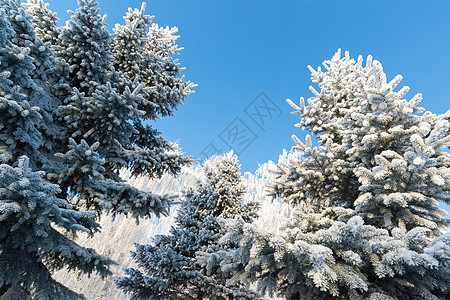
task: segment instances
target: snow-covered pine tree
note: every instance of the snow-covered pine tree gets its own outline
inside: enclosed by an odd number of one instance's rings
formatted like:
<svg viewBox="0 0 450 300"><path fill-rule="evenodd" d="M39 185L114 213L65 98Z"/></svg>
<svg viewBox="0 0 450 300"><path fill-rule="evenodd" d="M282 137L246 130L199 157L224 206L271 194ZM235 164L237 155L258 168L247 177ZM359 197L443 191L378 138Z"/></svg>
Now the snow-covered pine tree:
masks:
<svg viewBox="0 0 450 300"><path fill-rule="evenodd" d="M168 198L142 192L120 182L119 170L124 167L130 167L134 175L148 174L152 176L160 176L165 172L177 173L182 165L188 163L189 159L181 156L175 146L161 137L159 132L142 122L147 119L155 119L159 117L155 112L159 106L144 97L154 88L138 80L130 81L127 74L127 69L120 69L122 65L115 64L117 60L110 51L117 42L107 30L106 16L100 16L96 0L80 0L78 9L74 12L70 12L71 18L66 25L57 29L60 33L57 41L52 43L57 56L67 62L70 71L66 81L73 91L69 98L59 97L64 104L59 107L59 116L64 118L66 135L78 144L85 142L89 145L100 142L97 151L104 160L101 185L93 181L90 185L90 193L82 202L90 208L94 208L98 211L106 210L110 211L132 213L136 216L146 216L150 210L158 214L167 210ZM74 164L63 172L53 169L49 177L61 186L64 194L69 188L77 193L84 188L70 174L81 171L74 166L83 167L83 162L76 163L72 157ZM179 103L191 93L190 88L195 85L178 77L180 69L177 74L172 74L179 90L173 90L170 94L163 92L170 88L170 79L158 85L162 94L156 95L163 101L171 102L173 97L177 97ZM55 16L43 2L30 0L28 4L29 11L34 15L34 24L43 31L45 23L42 16ZM71 146L67 140L61 153L69 152ZM133 69L139 73L140 65ZM166 56L175 54L168 50ZM136 35L135 31L127 31L132 35ZM162 51L155 46L154 50L158 52Z"/></svg>
<svg viewBox="0 0 450 300"><path fill-rule="evenodd" d="M45 172L34 172L30 170L28 157L24 156L19 158L17 167L13 167L8 164L0 164L0 261L0 296L10 297L12 293L17 293L23 297L32 294L40 299L83 298L66 288L60 283L52 279L51 272L65 267L85 273L99 272L102 276L111 275L108 266L113 262L107 258L98 254L92 249L82 247L76 244L70 237L78 232L87 232L91 234L98 230L98 225L95 221L96 212L90 211L78 211L64 199L60 199L55 196L60 190L58 186L45 181Z"/></svg>
<svg viewBox="0 0 450 300"><path fill-rule="evenodd" d="M116 24L114 30L115 38L109 48L114 56L113 67L120 72L120 80L114 80L113 86L119 90L123 90L125 82L134 87L142 86L140 99L137 103L137 109L143 113L133 120L133 134L130 140L138 147L151 150L153 156L159 155L156 161L161 161L161 170L165 171L167 165L174 165L171 160L176 160L180 158L165 157L165 149L172 148L170 144L160 137L160 133L150 125L143 124L143 120L155 120L165 116L171 116L173 112L191 92L191 88L197 86L191 82L184 80L184 75L180 77L181 71L185 69L179 66L178 60L174 58L183 48L178 47L176 41L179 37L174 34L179 30L175 27L170 29L161 27L157 24L151 22L154 17L145 14L146 3L143 3L140 10L130 8L124 18L125 25ZM145 165L134 165L133 171L136 176L145 173Z"/></svg>
<svg viewBox="0 0 450 300"><path fill-rule="evenodd" d="M69 10L70 18L65 25L60 30L59 38L61 47L57 51L58 56L62 57L69 65L71 73L69 77L69 85L75 88L86 96L91 96L97 87L106 84L109 80L108 74L111 70L113 59L112 54L108 49L113 37L107 30L106 15L102 17L99 13L98 2L95 0L78 0L79 7L73 12ZM36 6L31 6L36 9L29 12L36 12L35 16L38 11Z"/></svg>
<svg viewBox="0 0 450 300"><path fill-rule="evenodd" d="M116 24L114 30L116 37L110 48L115 58L114 64L115 70L121 70L125 76L136 84L143 83L145 87L142 92L144 100L139 104L138 109L145 111L144 119L154 119L158 117L171 115L176 107L181 104L181 101L189 95L194 84L179 76L183 69L174 57L181 49L175 42L180 37L175 35L179 29L175 28L164 28L152 22L153 16L145 15L146 4L144 2L140 10L130 8L124 19L125 25Z"/></svg>
<svg viewBox="0 0 450 300"><path fill-rule="evenodd" d="M36 36L45 43L49 43L48 47L56 52L58 52L61 48L61 40L58 38L62 27L58 27L58 19L56 14L49 9L49 4L44 2L43 0L28 0L28 3L22 3L22 5L28 8L28 12L32 17L32 22ZM71 72L69 66L65 60L57 56L52 53L52 71L51 82L49 82L53 94L62 102L69 97L72 92L72 88L67 83Z"/></svg>
<svg viewBox="0 0 450 300"><path fill-rule="evenodd" d="M416 106L422 97L419 93L409 101L402 99L409 89L405 87L394 91L402 78L398 76L388 83L380 63L369 56L364 67L361 55L357 61L350 58L348 52L342 58L339 50L332 59L324 62L325 71L311 69L313 82L318 83L320 91L310 88L314 95L306 106L302 98L299 106L288 100L302 120L296 126L306 128L318 138L315 147L309 135L304 142L293 136L298 148L304 153L304 158L278 167L279 178L272 187L272 194L299 208L291 223L278 232L256 228L250 225L244 226L239 257L246 270L237 269L236 277L245 282L257 282L259 291L270 294L275 293L289 299L445 299L444 292L450 284L450 238L443 210L438 208L439 201L449 202L450 176L450 161L448 152L444 151L450 143L449 111L443 115L434 115Z"/></svg>
<svg viewBox="0 0 450 300"><path fill-rule="evenodd" d="M49 4L44 2L43 0L29 0L24 6L28 7L28 11L33 17L33 25L35 29L37 36L44 42L49 42L53 46L59 45L60 43L59 37L60 29L58 25L59 18L58 18L56 13L51 11L49 8Z"/></svg>
<svg viewBox="0 0 450 300"><path fill-rule="evenodd" d="M158 132L151 127L142 123L143 119L155 119L154 113L142 108L147 101L145 94L150 87L136 80L132 83L126 76L127 70L113 69L116 60L109 50L115 42L106 28L105 17L100 17L96 0L79 0L80 8L71 13L71 18L61 30L61 44L58 55L67 61L72 72L68 84L74 88L73 96L59 109L67 124L67 134L79 144L83 139L90 145L99 141L98 152L105 161L103 177L111 182L92 192L89 202L94 208L100 211L104 209L120 212L136 212L136 207L142 207L139 211L145 215L149 209L159 213L164 212L167 207L167 198L142 192L123 184L111 184L120 180L118 171L124 167L129 167L134 175L149 174L159 176L167 171L176 174L182 164L188 163L189 159L183 157L176 151L176 147L160 137ZM74 191L78 183L69 176L58 176L59 183L64 186L75 186ZM191 83L185 83L185 88L180 99L185 98L190 92ZM102 195L109 199L107 203ZM166 94L158 96L164 98Z"/></svg>
<svg viewBox="0 0 450 300"><path fill-rule="evenodd" d="M175 173L190 160L182 156L172 144L162 138L156 130L142 124L144 112L138 108L144 100L141 92L145 85L132 83L121 72L112 68L114 58L108 50L113 42L103 18L99 16L95 1L80 0L80 6L64 28L56 28L45 44L35 32L34 25L41 36L49 25L53 29L56 16L40 1L30 1L27 6L34 17L34 24L19 0L0 0L0 149L2 182L0 188L0 221L2 229L0 236L0 259L3 270L12 270L2 275L0 282L1 294L22 288L27 293L46 295L51 298L62 297L69 292L51 279L49 271L66 267L88 273L96 271L104 275L109 274L108 267L111 261L89 249L84 249L70 239L78 230L93 233L99 229L92 210L130 214L137 218L168 212L171 197L142 191L123 183L118 172L124 166L129 167L134 175L142 174L157 177L164 172ZM21 260L14 259L13 250L24 255ZM187 84L183 98L188 95L191 84Z"/></svg>
<svg viewBox="0 0 450 300"><path fill-rule="evenodd" d="M26 154L30 159L31 168L40 168L51 163L51 150L61 150L61 137L64 127L55 120L55 111L61 103L57 98L53 96L50 90L53 86L59 84L59 80L54 76L59 65L55 61L50 50L40 39L35 36L34 30L24 8L16 1L3 1L1 8L4 9L3 20L6 24L2 28L2 43L1 72L5 85L2 85L2 92L13 96L18 105L28 105L22 109L26 112L20 113L13 113L11 109L7 109L9 114L2 114L2 129L10 132L2 138L6 145L2 145L3 156L8 161L17 161L18 157ZM33 125L26 125L20 118L34 118ZM16 105L11 103L7 105Z"/></svg>
<svg viewBox="0 0 450 300"><path fill-rule="evenodd" d="M199 264L196 257L196 252L201 251L206 253L219 250L218 240L223 234L221 226L227 218L236 217L241 220L251 221L256 215L257 203L243 203L243 196L245 189L239 172L240 166L237 160L237 156L231 152L220 156L214 156L205 162L203 168L203 178L196 188L187 190L182 201L175 219L176 227L171 227L171 235L160 235L156 236L152 245L136 245L136 251L131 253L139 268L125 269L127 276L115 279L117 286L125 292L131 294L133 298L182 299L254 299L257 295L238 282L228 283L226 274L211 270L207 273ZM239 246L230 241L229 246Z"/></svg>
<svg viewBox="0 0 450 300"><path fill-rule="evenodd" d="M29 292L45 299L60 297L79 297L51 278L50 272L65 266L88 273L96 271L104 275L109 275L108 266L111 261L89 249L81 247L72 241L65 233L73 235L80 231L92 233L98 230L94 211L79 211L65 200L56 196L60 191L58 185L49 183L46 178L45 166L51 162L50 151L56 150L60 125L53 123L51 112L59 102L51 93L45 82L51 83L52 61L51 52L35 35L28 16L18 1L2 1L0 9L0 75L0 240L0 296L8 297L17 292L24 298Z"/></svg>

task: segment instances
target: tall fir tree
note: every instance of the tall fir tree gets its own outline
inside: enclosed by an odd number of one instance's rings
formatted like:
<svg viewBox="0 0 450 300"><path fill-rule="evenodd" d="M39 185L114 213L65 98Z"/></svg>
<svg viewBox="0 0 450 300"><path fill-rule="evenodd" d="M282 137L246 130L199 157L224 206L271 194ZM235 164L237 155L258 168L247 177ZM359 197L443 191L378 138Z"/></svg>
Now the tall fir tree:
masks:
<svg viewBox="0 0 450 300"><path fill-rule="evenodd" d="M60 31L60 27L58 27L59 18L58 18L56 13L51 11L49 8L50 5L42 0L28 0L28 2L24 4L28 8L28 12L33 16L33 25L35 29L36 35L38 37L44 42L49 42L52 46L56 46L60 44L59 35Z"/></svg>
<svg viewBox="0 0 450 300"><path fill-rule="evenodd" d="M2 272L0 279L0 297L20 290L26 295L50 299L82 296L68 290L51 278L51 271L66 268L88 273L98 272L103 276L110 275L109 266L112 261L90 249L81 248L73 239L79 231L93 234L100 229L95 219L102 212L130 214L137 218L168 213L172 197L167 195L157 195L139 190L124 183L118 174L121 167L129 167L134 175L147 174L156 178L165 172L176 174L182 165L189 163L190 159L182 156L176 146L162 138L156 130L142 123L145 112L140 107L145 100L142 91L147 88L144 83L130 81L122 70L113 69L115 58L110 50L115 39L106 29L105 18L100 16L96 0L79 0L80 8L71 14L71 19L64 27L57 27L57 18L41 0L31 0L27 2L28 13L18 0L0 0L0 177L0 261ZM190 93L191 84L182 81L185 88L178 104Z"/></svg>
<svg viewBox="0 0 450 300"><path fill-rule="evenodd" d="M99 211L103 209L126 212L136 212L136 207L143 207L139 211L145 215L148 209L161 213L167 209L167 199L139 191L121 183L113 184L119 180L119 170L124 167L129 167L134 175L150 174L154 176L160 176L165 172L177 173L182 165L190 161L177 153L175 146L160 137L158 132L151 127L142 123L149 111L142 110L142 103L147 102L144 91L149 88L144 83L136 81L132 82L126 76L127 69L114 69L115 58L109 50L115 42L110 33L106 30L105 17L100 16L96 0L79 0L80 8L71 13L71 18L61 30L59 37L62 45L57 54L68 62L71 72L69 83L74 89L72 96L59 110L67 123L67 134L78 143L84 140L90 145L98 141L100 145L98 151L105 161L103 175L107 183L102 185L99 190L94 191L88 202ZM70 176L59 177L60 184L67 186L77 186ZM186 97L190 92L191 83L186 83L186 88L180 99ZM112 204L105 203L104 198L97 196L105 194Z"/></svg>
<svg viewBox="0 0 450 300"><path fill-rule="evenodd" d="M49 183L46 179L47 173L43 170L51 161L51 150L58 150L57 142L61 126L57 123L53 123L52 110L57 108L58 101L50 92L50 88L46 86L45 80L51 81L52 63L51 52L35 35L25 11L18 1L3 1L0 10L0 64L2 68L0 83L0 158L1 162L0 169L0 267L2 271L0 278L0 295L7 297L14 292L23 292L22 296L31 293L44 299L50 299L56 297L79 297L52 279L50 271L64 266L88 273L96 271L103 275L109 275L108 265L112 262L90 249L81 247L72 241L64 232L75 234L80 231L92 234L99 229L95 220L95 211L79 211L65 200L56 196L60 191L58 185Z"/></svg>
<svg viewBox="0 0 450 300"><path fill-rule="evenodd" d="M220 156L213 157L206 161L203 167L203 178L195 189L188 189L185 193L175 220L177 227L171 227L171 235L159 235L155 237L152 245L136 245L136 251L131 253L139 268L126 269L126 277L116 279L117 286L137 299L145 298L156 299L256 299L257 295L239 282L232 282L228 280L231 276L223 272L216 272L212 270L205 270L202 266L201 260L195 255L219 251L225 244L218 241L225 234L221 228L227 217L250 221L256 217L257 205L253 202L244 203L243 196L245 189L239 172L240 166L237 160L237 156L231 152ZM227 246L234 247L239 245L230 241Z"/></svg>
<svg viewBox="0 0 450 300"><path fill-rule="evenodd" d="M315 147L309 135L304 142L293 136L299 150L303 152L304 159L277 166L278 179L272 187L272 193L297 208L296 217L279 232L258 229L250 225L243 226L241 247L235 254L246 268L237 269L236 276L245 282L257 282L259 291L271 295L275 293L289 299L443 299L450 283L450 236L444 210L438 208L439 200L449 204L450 162L448 148L450 141L449 111L442 115L434 115L417 106L421 99L420 93L408 101L403 98L409 88L405 87L395 91L402 78L398 76L388 83L380 63L369 56L364 67L361 55L357 61L350 58L347 51L342 58L339 50L332 59L324 62L325 71L311 69L313 82L318 83L320 91L310 87L313 95L306 106L302 98L299 105L289 102L302 119L297 126L308 130L317 137Z"/></svg>
<svg viewBox="0 0 450 300"><path fill-rule="evenodd" d="M15 161L24 154L31 158L30 163L33 168L40 168L51 164L51 149L61 150L61 136L64 129L56 120L55 111L61 103L51 92L52 87L60 83L55 75L59 66L55 61L49 48L35 35L34 30L27 14L23 7L13 1L5 1L1 3L4 10L5 27L1 29L4 33L4 43L2 47L2 73L6 75L9 87L2 88L5 93L21 94L28 106L26 113L16 114L14 118L9 118L7 114L2 124L16 138L5 136L3 140L7 146L2 154L8 161ZM23 124L16 118L35 118L33 126ZM21 99L15 98L19 105L24 103Z"/></svg>
<svg viewBox="0 0 450 300"><path fill-rule="evenodd" d="M68 64L70 68L69 85L75 88L86 96L91 96L97 87L108 83L108 73L113 60L112 53L107 50L113 38L107 29L106 19L106 15L102 16L99 13L98 2L95 0L78 0L79 7L73 12L69 10L70 18L61 29L58 38L61 45L57 52L58 56L62 57Z"/></svg>
<svg viewBox="0 0 450 300"><path fill-rule="evenodd" d="M137 217L147 216L149 212L164 213L170 203L168 198L143 192L122 183L118 171L124 167L129 167L134 175L148 174L152 176L161 176L164 172L177 173L181 165L189 163L189 159L180 155L175 145L163 139L158 131L142 122L146 119L155 119L154 112L142 110L143 104L147 102L144 91L150 88L141 82L128 80L127 69L114 69L117 60L110 50L116 42L106 28L106 16L100 16L96 0L80 0L78 9L70 13L71 17L64 27L58 28L59 36L51 41L57 58L66 63L66 83L73 91L68 97L63 93L57 94L63 104L59 106L58 116L64 119L66 140L60 153L70 152L69 137L79 144L85 141L89 145L99 142L98 152L104 161L102 169L100 182L93 180L90 184L90 194L84 192L87 198L82 201L87 208L93 208L100 212L105 211L131 213ZM60 167L50 170L48 177L63 188L60 197L71 196L67 191L80 192L83 185L73 177L68 175L82 170L75 168L85 166L81 160L77 165L72 157L73 164L62 172ZM50 16L56 17L42 1L30 0L27 6L34 19L34 24L39 32L45 30ZM183 93L178 96L179 103L190 94L193 84L180 79L183 86ZM159 104L152 104L153 109Z"/></svg>
<svg viewBox="0 0 450 300"><path fill-rule="evenodd" d="M110 48L115 58L114 66L117 70L121 70L127 79L132 81L136 84L143 83L145 87L142 93L144 100L140 104L138 109L145 111L144 119L153 119L163 116L171 115L176 107L181 104L182 100L190 94L190 88L194 86L190 81L184 81L184 76L179 77L182 70L178 62L174 57L182 49L175 42L180 37L175 35L179 29L175 28L164 28L152 22L153 16L145 15L146 4L144 2L140 10L130 8L124 19L125 25L116 24L114 30L116 37Z"/></svg>

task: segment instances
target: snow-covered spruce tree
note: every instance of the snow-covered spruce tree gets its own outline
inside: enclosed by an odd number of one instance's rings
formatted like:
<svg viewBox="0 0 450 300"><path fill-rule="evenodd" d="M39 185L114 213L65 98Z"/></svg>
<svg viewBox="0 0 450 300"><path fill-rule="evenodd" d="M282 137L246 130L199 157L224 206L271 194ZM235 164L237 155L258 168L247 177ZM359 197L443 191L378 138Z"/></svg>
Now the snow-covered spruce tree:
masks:
<svg viewBox="0 0 450 300"><path fill-rule="evenodd" d="M35 29L37 36L44 42L49 42L53 46L59 45L60 42L59 37L60 29L58 25L59 18L57 18L57 14L49 9L49 4L44 2L43 0L29 0L24 6L28 7L28 11L33 17L33 25Z"/></svg>
<svg viewBox="0 0 450 300"><path fill-rule="evenodd" d="M153 16L145 15L146 4L144 2L140 10L130 8L124 19L125 25L116 24L114 30L116 37L110 48L115 58L114 66L117 70L121 70L125 76L136 84L143 83L145 87L142 92L144 99L137 108L146 112L143 118L148 119L153 119L158 116L172 115L174 109L181 104L181 100L190 94L190 88L194 86L191 82L184 81L184 76L179 77L180 72L185 68L181 68L177 60L172 57L184 48L177 47L176 40L180 37L175 35L179 29L175 28L164 28L152 22Z"/></svg>
<svg viewBox="0 0 450 300"><path fill-rule="evenodd" d="M146 88L143 84L130 82L120 71L112 68L114 58L108 51L112 42L111 36L105 29L104 18L99 17L95 1L80 1L81 8L76 11L66 27L54 30L61 33L53 36L44 43L40 37L45 31L45 26L55 26L42 21L36 21L37 16L44 19L51 15L56 18L41 1L30 1L28 8L34 16L34 24L19 0L0 0L0 155L1 159L0 208L0 262L1 266L0 295L19 290L36 297L63 298L71 292L51 279L50 272L64 267L87 273L98 272L103 275L109 275L108 265L113 262L89 249L82 248L71 239L79 230L92 234L99 229L92 209L103 212L131 214L137 218L167 212L171 198L141 191L124 183L119 176L119 170L124 166L130 167L134 175L144 174L157 177L164 172L175 173L190 159L183 157L172 144L160 137L157 131L142 124L144 112L138 108L144 100L141 91ZM183 97L189 94L190 82L186 87ZM93 40L99 37L105 38L108 43ZM81 60L71 61L68 53ZM37 35L33 26L42 28ZM73 36L64 35L72 29Z"/></svg>
<svg viewBox="0 0 450 300"><path fill-rule="evenodd" d="M53 96L50 90L53 86L57 86L59 82L55 75L59 66L52 56L52 52L40 39L35 36L34 30L24 8L16 1L1 1L3 11L2 19L4 23L2 27L1 62L2 84L1 89L5 98L13 97L15 102L10 102L2 108L7 110L9 114L2 114L2 137L2 154L7 161L17 161L19 156L27 155L30 159L31 168L39 168L50 163L52 150L62 150L59 146L62 142L61 137L64 127L55 120L55 112L60 104L59 100ZM17 104L26 112L20 112L16 109L8 108ZM33 125L26 125L23 119L34 119Z"/></svg>
<svg viewBox="0 0 450 300"><path fill-rule="evenodd" d="M51 159L50 151L57 149L58 124L52 123L51 109L59 102L52 96L44 80L51 82L52 63L51 52L35 35L25 11L18 1L2 1L0 9L0 121L0 270L0 296L10 297L14 292L24 297L31 293L44 299L79 296L52 279L49 272L64 266L88 273L96 271L103 275L109 275L108 266L111 261L89 249L81 247L72 241L67 235L82 231L91 234L98 230L94 211L79 211L65 200L55 196L61 191L57 185L47 182L44 166L49 164Z"/></svg>
<svg viewBox="0 0 450 300"><path fill-rule="evenodd" d="M119 169L129 166L134 175L147 174L151 176L159 176L165 172L177 173L181 165L187 163L189 159L182 157L174 145L163 139L155 129L142 123L146 119L155 119L161 117L156 112L160 104L150 102L145 97L153 87L137 80L131 81L128 77L126 69L121 69L111 51L116 42L113 37L106 29L105 16L100 16L96 0L80 0L78 9L74 12L70 12L71 18L59 31L58 41L53 44L57 56L67 62L70 71L66 82L74 91L69 98L61 99L64 103L59 109L59 116L63 117L66 125L66 135L78 144L84 141L89 145L99 142L97 150L104 162L100 186L95 180L89 184L90 188L87 195L81 183L76 181L71 174L81 171L74 166L83 167L83 161L76 164L73 157L71 167L63 172L51 171L49 177L61 186L64 194L69 188L76 193L84 192L87 198L82 201L89 208L94 208L98 211L107 210L118 212L132 213L136 216L147 216L149 211L160 213L166 211L168 202L166 198L140 191L120 182ZM171 94L158 95L161 99L170 102L173 97L177 97L179 103L191 93L192 82L179 81L179 90L172 89ZM29 1L28 6L34 17L36 27L46 22L39 21L42 15L52 15L47 6L40 1ZM159 88L166 90L170 84L160 83ZM63 153L70 151L70 145L67 140Z"/></svg>
<svg viewBox="0 0 450 300"><path fill-rule="evenodd" d="M237 156L231 152L220 156L214 156L205 162L203 178L195 189L189 189L185 193L175 220L177 226L171 228L171 235L157 235L152 245L136 245L136 251L131 253L139 268L126 269L126 277L116 279L117 286L125 292L131 294L133 298L142 299L254 299L257 295L239 282L229 283L227 274L210 270L207 274L196 259L196 252L201 251L206 253L219 250L218 240L224 234L220 225L225 222L226 218L234 218L250 221L255 218L257 209L256 203L243 203L243 196L245 189L239 172L240 166L237 160ZM234 248L239 245L230 241L229 246Z"/></svg>
<svg viewBox="0 0 450 300"><path fill-rule="evenodd" d="M90 211L78 211L64 199L60 199L55 196L60 190L58 186L44 181L45 172L34 172L30 170L28 157L24 156L18 159L18 167L13 167L8 164L0 164L0 270L0 295L8 298L10 293L18 293L24 297L31 294L40 299L71 299L83 297L66 288L61 284L51 278L51 271L67 267L72 270L79 270L85 273L99 272L103 276L112 274L107 268L113 262L105 257L98 254L92 249L80 247L67 234L75 234L79 232L85 232L92 233L97 230L98 225L95 221L96 212Z"/></svg>
<svg viewBox="0 0 450 300"><path fill-rule="evenodd" d="M36 36L45 43L49 43L49 48L57 52L57 49L61 49L61 42L59 38L61 27L58 27L58 19L56 14L49 9L49 4L44 2L43 0L28 0L28 3L22 3L22 5L28 8L28 13L33 16L32 21ZM52 82L48 82L52 90L52 94L54 95L62 102L69 97L72 92L72 88L67 83L71 72L69 66L65 60L53 54L52 59L53 68L47 68L52 70L52 76L48 77L52 79Z"/></svg>
<svg viewBox="0 0 450 300"><path fill-rule="evenodd" d="M57 52L58 56L62 57L69 65L71 73L69 79L70 86L75 88L86 96L91 96L95 91L97 87L105 84L110 80L108 75L113 60L112 55L108 48L113 38L107 29L106 18L106 14L102 17L99 13L98 2L95 0L78 0L79 7L73 12L69 10L70 18L65 25L60 30L59 39L60 47ZM31 6L30 9L35 8L31 13L38 11L36 6Z"/></svg>
<svg viewBox="0 0 450 300"><path fill-rule="evenodd" d="M314 97L310 98L306 107L302 98L299 106L287 100L301 117L298 127L304 127L317 137L317 146L313 147L311 137L307 137L304 143L294 136L294 140L306 158L278 166L279 178L272 187L272 194L299 208L291 223L278 232L256 228L249 224L243 225L241 247L235 257L239 257L245 269L236 268L236 278L244 282L256 282L261 293L275 293L288 299L445 299L444 294L450 283L450 238L443 210L438 208L439 201L449 202L450 176L450 155L444 151L450 143L449 111L443 115L434 115L416 106L422 97L419 93L409 101L403 99L408 87L394 91L402 78L398 76L388 83L380 63L369 56L364 67L362 56L355 62L347 53L342 58L339 50L332 59L324 62L325 71L311 69L313 82L318 83L320 93L311 87Z"/></svg>

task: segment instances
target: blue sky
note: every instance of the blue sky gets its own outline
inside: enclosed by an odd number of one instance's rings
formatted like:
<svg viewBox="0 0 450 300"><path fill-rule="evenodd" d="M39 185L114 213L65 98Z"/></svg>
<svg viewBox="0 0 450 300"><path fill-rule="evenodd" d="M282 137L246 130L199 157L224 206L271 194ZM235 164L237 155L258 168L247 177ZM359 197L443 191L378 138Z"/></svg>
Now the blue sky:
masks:
<svg viewBox="0 0 450 300"><path fill-rule="evenodd" d="M407 99L420 92L425 96L421 105L435 113L443 113L450 108L449 96L446 91L450 85L450 0L424 1L342 1L335 0L291 1L183 0L154 0L147 2L147 13L155 16L154 23L179 27L179 45L185 48L179 56L181 64L187 68L184 73L188 79L198 84L196 91L175 114L175 118L167 118L157 121L156 126L170 140L179 141L185 153L196 158L203 158L202 151L211 145L222 150L230 149L224 140L233 145L232 136L226 136L230 129L243 128L249 133L240 146L240 157L244 171L254 171L259 164L268 160L276 160L283 148L289 149L293 144L291 135L305 136L300 130L294 127L298 117L288 114L291 110L284 100L288 98L297 101L300 96L309 97L310 74L306 65L316 67L333 55L338 48L349 50L352 57L372 55L382 63L389 79L400 73L404 78L402 84L412 87ZM108 15L107 21L110 29L117 23L123 23L122 17L129 7L141 7L141 1L100 0L101 13ZM77 6L76 0L50 0L50 7L64 23L68 17L66 9L74 10ZM264 100L272 115L272 120L266 117L264 125L256 116L253 121L244 110L251 111L256 102L260 107Z"/></svg>

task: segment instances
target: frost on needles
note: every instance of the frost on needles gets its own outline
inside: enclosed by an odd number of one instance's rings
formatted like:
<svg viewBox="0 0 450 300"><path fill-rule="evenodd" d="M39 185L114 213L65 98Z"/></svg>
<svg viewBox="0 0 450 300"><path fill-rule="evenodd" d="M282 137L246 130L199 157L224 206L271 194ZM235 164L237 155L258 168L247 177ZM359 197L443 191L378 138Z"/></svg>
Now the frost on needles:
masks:
<svg viewBox="0 0 450 300"><path fill-rule="evenodd" d="M244 193L246 189L240 176L240 166L237 160L237 156L230 152L229 153L212 157L204 163L202 178L196 187L190 188L185 192L175 220L176 226L172 227L169 235L157 235L151 245L136 245L136 251L131 254L139 267L125 270L127 276L115 279L117 286L125 292L131 294L133 299L257 299L257 294L240 282L229 280L232 274L213 268L205 268L210 253L223 251L227 252L238 248L239 238L228 239L226 227L227 222L237 223L251 222L257 215L258 205L254 202L244 202Z"/></svg>
<svg viewBox="0 0 450 300"><path fill-rule="evenodd" d="M145 192L128 185L119 177L119 171L126 166L134 176L145 174L156 178L165 173L175 174L191 160L181 154L177 146L162 138L159 132L143 122L170 115L191 92L192 84L179 76L182 69L173 57L180 49L176 44L175 29L166 29L150 22L152 18L144 14L145 5L139 10L130 11L125 18L126 26L116 26L117 35L112 35L107 29L106 16L100 16L96 0L78 0L78 7L64 26L58 26L58 18L42 0L31 0L23 4L18 0L0 0L0 255L0 296L36 297L44 299L80 297L52 279L50 271L66 268L88 273L97 272L103 275L109 275L110 260L91 249L80 247L73 239L79 231L93 234L99 230L96 218L101 212L130 214L137 219L167 213L173 197ZM127 48L125 39L134 40L137 48ZM139 51L140 55L131 55L127 52ZM132 66L133 73L125 66Z"/></svg>
<svg viewBox="0 0 450 300"><path fill-rule="evenodd" d="M300 121L296 126L308 130L316 139L315 143L309 135L304 142L293 136L297 149L303 153L304 158L277 165L278 178L271 187L271 193L296 208L295 217L282 229L258 228L250 224L240 224L230 231L241 237L239 249L229 252L223 259L238 258L240 263L233 269L219 260L214 264L232 273L235 280L244 284L255 283L260 293L293 299L445 299L450 285L450 235L445 217L446 212L438 207L439 201L449 204L450 174L450 159L447 151L450 141L450 112L440 115L432 114L417 106L422 98L419 93L410 100L403 99L409 87L395 89L403 77L397 76L388 82L380 62L369 56L364 64L361 55L356 61L338 51L331 60L323 62L324 70L310 68L313 82L318 84L319 90L309 87L314 95L305 103L302 97L299 105L287 100L295 110L293 114L300 115Z"/></svg>

